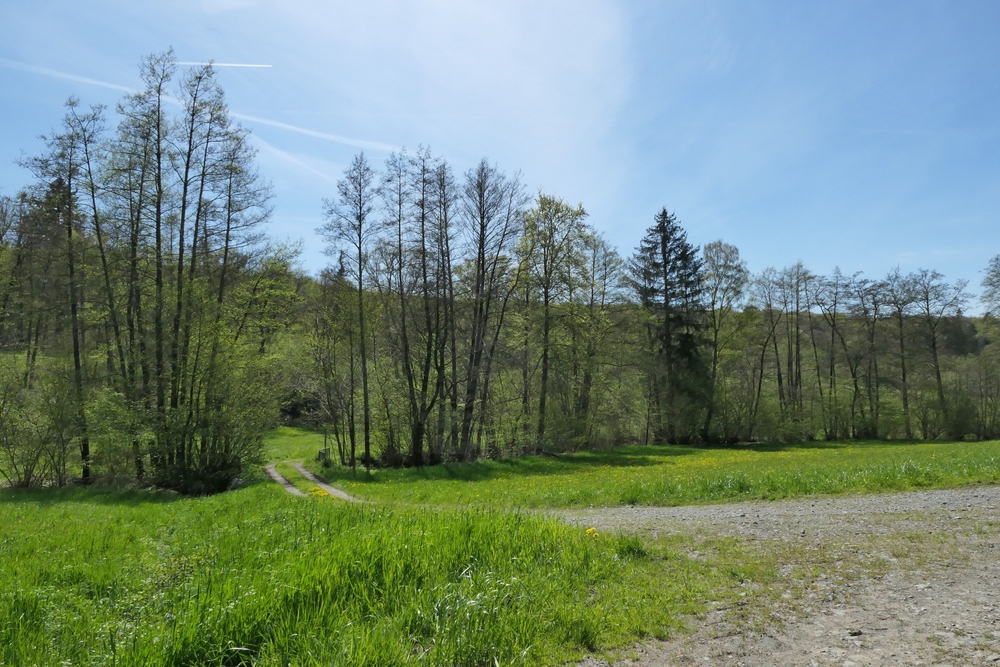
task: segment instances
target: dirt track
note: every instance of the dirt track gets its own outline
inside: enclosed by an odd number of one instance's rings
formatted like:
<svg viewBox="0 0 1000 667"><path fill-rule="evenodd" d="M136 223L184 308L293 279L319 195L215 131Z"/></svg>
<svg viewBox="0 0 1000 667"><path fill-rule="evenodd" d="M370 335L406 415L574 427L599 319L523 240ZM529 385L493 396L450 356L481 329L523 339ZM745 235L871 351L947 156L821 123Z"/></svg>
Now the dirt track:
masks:
<svg viewBox="0 0 1000 667"><path fill-rule="evenodd" d="M781 577L766 590L752 590L739 606L712 609L704 618L689 620L692 632L661 643L639 647L616 665L651 667L655 665L795 666L930 665L1000 665L1000 486L953 490L675 508L609 508L561 513L567 520L603 531L623 531L650 535L687 534L693 537L737 536L763 556L782 558ZM605 661L585 660L580 666L608 665Z"/></svg>
<svg viewBox="0 0 1000 667"><path fill-rule="evenodd" d="M304 497L307 495L297 488L287 479L278 472L274 464L270 464L265 467L265 471L272 480L279 484L289 493L296 496Z"/></svg>

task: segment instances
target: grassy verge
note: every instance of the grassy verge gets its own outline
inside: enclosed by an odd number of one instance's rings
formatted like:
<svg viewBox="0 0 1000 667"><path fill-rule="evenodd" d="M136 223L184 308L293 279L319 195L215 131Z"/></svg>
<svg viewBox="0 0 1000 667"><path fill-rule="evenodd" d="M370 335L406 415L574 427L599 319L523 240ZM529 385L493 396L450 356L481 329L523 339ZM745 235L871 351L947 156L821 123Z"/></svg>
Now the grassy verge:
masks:
<svg viewBox="0 0 1000 667"><path fill-rule="evenodd" d="M339 467L322 470L322 475L348 492L364 499L408 503L548 508L628 505L673 505L792 497L817 494L868 493L1000 482L1000 441L966 443L889 443L879 442L813 443L798 445L760 445L718 448L674 446L636 446L557 457L540 457L398 470L352 471ZM306 463L318 471L317 463Z"/></svg>
<svg viewBox="0 0 1000 667"><path fill-rule="evenodd" d="M685 557L677 545L648 546L637 538L607 536L535 516L479 510L433 512L318 502L291 497L271 483L207 498L183 499L145 493L104 493L94 490L0 491L0 665L349 665L438 664L475 665L555 664L604 647L627 646L647 636L662 636L678 623L679 614L699 611L707 600L731 595L735 582L760 565L732 566L740 557L729 551L711 559Z"/></svg>

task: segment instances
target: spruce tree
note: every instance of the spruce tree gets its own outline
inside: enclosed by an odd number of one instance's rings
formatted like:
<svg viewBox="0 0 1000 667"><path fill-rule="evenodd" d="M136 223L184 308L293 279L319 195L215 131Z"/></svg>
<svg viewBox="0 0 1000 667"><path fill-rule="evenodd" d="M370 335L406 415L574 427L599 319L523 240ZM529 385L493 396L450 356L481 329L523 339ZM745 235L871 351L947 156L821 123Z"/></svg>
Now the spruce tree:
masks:
<svg viewBox="0 0 1000 667"><path fill-rule="evenodd" d="M704 309L702 294L701 263L697 248L691 245L675 214L670 213L664 208L655 217L629 263L630 282L646 314L648 339L646 371L650 404L650 427L656 442L689 442L697 432L699 420L706 407L707 370L702 358L701 322Z"/></svg>

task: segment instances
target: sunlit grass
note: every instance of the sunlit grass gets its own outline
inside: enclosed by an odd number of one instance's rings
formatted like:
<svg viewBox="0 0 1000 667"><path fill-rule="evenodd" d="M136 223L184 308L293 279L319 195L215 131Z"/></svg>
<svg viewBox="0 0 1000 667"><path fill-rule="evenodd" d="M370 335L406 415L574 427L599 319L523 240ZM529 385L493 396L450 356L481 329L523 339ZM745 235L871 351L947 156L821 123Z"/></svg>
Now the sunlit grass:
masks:
<svg viewBox="0 0 1000 667"><path fill-rule="evenodd" d="M674 505L756 499L775 499L817 494L868 493L1000 482L1000 441L947 443L895 443L875 442L811 443L799 445L762 445L713 448L678 446L635 446L556 457L535 457L411 469L352 472L339 466L322 473L349 493L367 499L407 503L545 508L628 505Z"/></svg>
<svg viewBox="0 0 1000 667"><path fill-rule="evenodd" d="M289 427L280 427L271 432L265 442L264 456L268 460L273 461L296 460L314 460L318 451L323 448L323 434L318 432L306 429Z"/></svg>
<svg viewBox="0 0 1000 667"><path fill-rule="evenodd" d="M601 647L628 646L644 637L664 635L682 612L698 611L706 599L730 594L734 580L714 563L691 559L669 546L647 547L635 539L601 535L537 516L486 510L431 511L352 505L289 496L275 484L261 484L215 497L187 499L141 492L111 494L92 490L0 491L0 665L400 665L527 665L560 663Z"/></svg>

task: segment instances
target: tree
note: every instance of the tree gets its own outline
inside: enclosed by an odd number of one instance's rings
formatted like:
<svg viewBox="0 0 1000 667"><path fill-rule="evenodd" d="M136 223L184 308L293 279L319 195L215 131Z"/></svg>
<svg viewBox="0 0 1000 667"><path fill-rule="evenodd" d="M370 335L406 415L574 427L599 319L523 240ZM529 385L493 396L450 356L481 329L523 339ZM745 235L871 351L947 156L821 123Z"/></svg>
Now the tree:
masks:
<svg viewBox="0 0 1000 667"><path fill-rule="evenodd" d="M941 324L946 318L960 315L962 307L969 298L965 291L966 281L959 281L953 285L944 282L941 273L921 268L911 278L915 299L915 309L925 329L927 345L931 355L931 367L934 373L935 383L937 391L938 405L945 427L950 429L948 403L945 395L940 358L941 344ZM953 433L953 437L961 437L964 433Z"/></svg>
<svg viewBox="0 0 1000 667"><path fill-rule="evenodd" d="M655 436L657 441L673 442L690 441L702 423L707 375L701 355L701 322L703 310L702 266L695 247L690 244L675 215L662 208L629 262L630 283L648 317L649 360L647 369L652 402L656 412Z"/></svg>
<svg viewBox="0 0 1000 667"><path fill-rule="evenodd" d="M903 276L897 266L885 279L885 296L895 324L895 330L899 351L900 377L901 381L900 388L904 420L904 431L906 439L911 439L913 435L909 396L909 380L907 372L906 325L907 320L911 315L917 299L913 276Z"/></svg>
<svg viewBox="0 0 1000 667"><path fill-rule="evenodd" d="M595 382L598 378L599 365L614 358L613 352L628 346L615 339L615 334L622 334L621 318L615 316L614 309L621 304L622 298L621 290L623 261L616 251L603 236L591 230L585 230L582 239L582 262L577 292L582 294L583 313L581 319L579 335L574 337L573 351L580 350L580 364L582 368L575 410L578 435L592 435L593 394Z"/></svg>
<svg viewBox="0 0 1000 667"><path fill-rule="evenodd" d="M443 400L439 402L436 447L432 444L431 460L439 463L447 440L449 450L456 451L459 445L459 395L458 340L455 277L453 251L455 231L455 217L458 213L460 196L450 166L442 159L433 172L430 193L430 202L435 250L438 257L435 278L440 296L441 331L435 361L437 371L438 391Z"/></svg>
<svg viewBox="0 0 1000 667"><path fill-rule="evenodd" d="M587 215L581 203L574 208L558 198L540 192L535 205L526 215L520 251L528 279L540 298L542 310L542 339L538 413L536 437L536 446L540 448L544 445L546 422L546 408L550 367L550 338L552 326L552 302L570 287L572 265L582 262L581 245L583 237L583 222Z"/></svg>
<svg viewBox="0 0 1000 667"><path fill-rule="evenodd" d="M719 240L706 245L703 250L703 276L706 304L711 340L711 361L707 407L701 438L706 441L711 440L711 428L716 405L716 390L720 355L740 328L729 326L742 301L749 279L749 272L736 247Z"/></svg>
<svg viewBox="0 0 1000 667"><path fill-rule="evenodd" d="M376 172L370 167L362 151L355 157L337 184L338 196L337 200L324 200L327 221L320 231L329 246L327 254L337 254L341 246L345 246L351 251L345 254L345 266L357 285L357 305L359 332L359 349L361 366L364 449L364 460L367 468L372 464L371 445L371 416L368 365L368 347L366 326L365 279L368 257L373 239L378 230L372 216L378 201L379 191Z"/></svg>
<svg viewBox="0 0 1000 667"><path fill-rule="evenodd" d="M63 122L63 132L48 138L46 154L23 162L39 180L47 184L44 207L52 213L60 224L65 241L64 252L70 328L73 359L73 379L76 424L82 463L82 480L85 484L91 482L91 456L86 414L86 392L83 361L84 329L81 313L84 307L80 271L80 234L77 204L88 176L85 146L94 143L94 137L80 126L75 111L78 102L71 97L66 104L68 112ZM99 118L93 122L99 124Z"/></svg>
<svg viewBox="0 0 1000 667"><path fill-rule="evenodd" d="M25 389L33 389L37 359L46 359L38 413L45 439L53 443L50 469L58 483L65 467L58 454L69 442L79 443L84 482L93 474L90 413L97 415L107 474L120 474L111 462L116 441L129 447L135 478L193 494L225 489L247 464L258 458L272 400L271 363L266 354L274 332L285 324L281 310L295 300L284 293L291 268L288 252L261 245L255 229L270 213L268 188L253 166L255 155L244 130L233 125L210 66L186 73L178 92L168 88L176 67L171 52L144 58L140 71L145 87L117 106L121 118L115 138L104 138L103 108L82 112L71 97L62 130L51 138L45 155L27 161L38 179L34 197L26 196L27 215L21 215L14 243L16 259L8 286L17 290L26 329L19 335L28 344L23 379ZM72 382L63 382L51 372L61 359L72 359ZM182 102L183 111L173 118L164 103L169 98ZM16 290L7 290L5 311ZM104 359L103 371L91 359Z"/></svg>
<svg viewBox="0 0 1000 667"><path fill-rule="evenodd" d="M467 362L465 372L465 404L462 412L460 441L457 456L462 461L472 457L472 435L478 401L480 425L485 416L493 352L502 329L508 301L516 282L513 278L510 256L522 227L525 207L528 201L518 175L508 176L484 159L477 166L467 172L461 195L462 224L469 257L469 300L470 314Z"/></svg>
<svg viewBox="0 0 1000 667"><path fill-rule="evenodd" d="M982 281L983 293L980 298L989 315L996 317L1000 311L1000 255L995 255L989 262L985 271L985 275Z"/></svg>

